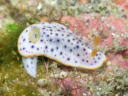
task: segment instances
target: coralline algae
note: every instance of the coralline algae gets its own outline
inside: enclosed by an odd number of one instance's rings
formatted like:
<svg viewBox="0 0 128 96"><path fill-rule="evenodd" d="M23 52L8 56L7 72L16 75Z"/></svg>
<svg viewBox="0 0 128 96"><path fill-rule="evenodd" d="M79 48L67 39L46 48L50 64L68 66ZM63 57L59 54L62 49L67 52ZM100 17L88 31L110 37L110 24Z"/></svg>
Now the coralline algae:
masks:
<svg viewBox="0 0 128 96"><path fill-rule="evenodd" d="M77 33L82 35L84 37L89 37L93 38L94 36L92 35L96 35L96 34L100 36L102 40L101 41L100 47L105 47L108 51L111 47L111 49L119 49L124 50L127 48L123 48L128 46L127 31L127 26L128 26L126 18L122 17L123 18L112 15L110 16L103 15L105 16L101 16L98 14L94 14L90 13L92 14L82 14L78 16L64 16L61 18L61 22L64 23L65 23L69 25L69 29L74 30L76 30Z"/></svg>
<svg viewBox="0 0 128 96"><path fill-rule="evenodd" d="M52 22L45 22L43 23L35 24L30 26L23 31L20 36L18 42L18 47L19 53L23 56L22 60L25 68L26 70L31 76L36 77L36 72L37 56L45 56L49 58L59 62L62 64L73 67L85 69L89 69L91 70L96 69L103 65L103 64L106 60L106 59L105 55L101 52L97 52L96 56L92 56L91 54L93 50L94 49L90 46L90 42L87 39L76 34L67 28L63 25L56 23Z"/></svg>

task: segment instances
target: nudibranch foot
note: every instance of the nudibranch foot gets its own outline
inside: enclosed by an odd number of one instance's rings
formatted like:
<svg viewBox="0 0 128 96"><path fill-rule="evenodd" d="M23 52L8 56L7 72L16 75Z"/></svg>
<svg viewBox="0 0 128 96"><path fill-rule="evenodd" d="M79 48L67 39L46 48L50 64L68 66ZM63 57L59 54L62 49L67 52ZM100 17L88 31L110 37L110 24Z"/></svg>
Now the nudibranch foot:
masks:
<svg viewBox="0 0 128 96"><path fill-rule="evenodd" d="M22 61L25 69L28 74L33 77L36 77L37 69L37 57L22 57Z"/></svg>

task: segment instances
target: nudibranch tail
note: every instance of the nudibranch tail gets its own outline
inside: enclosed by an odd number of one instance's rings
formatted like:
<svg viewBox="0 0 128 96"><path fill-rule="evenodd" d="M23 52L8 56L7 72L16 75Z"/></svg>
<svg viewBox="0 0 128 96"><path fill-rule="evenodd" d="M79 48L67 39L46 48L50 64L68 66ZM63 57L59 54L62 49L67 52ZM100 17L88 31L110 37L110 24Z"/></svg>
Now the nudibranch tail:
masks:
<svg viewBox="0 0 128 96"><path fill-rule="evenodd" d="M93 52L94 48L91 46L89 41L85 38L76 34L63 25L61 24L56 23L52 22L45 22L43 23L35 24L30 26L23 31L20 36L18 40L18 49L20 54L24 57L29 57L23 59L23 62L28 73L32 75L31 76L35 77L36 71L35 72L36 68L37 57L33 57L36 56L45 56L49 58L59 62L65 65L74 67L79 68L81 68L93 70L98 68L102 66L104 61L106 60L106 56L101 52ZM35 62L32 66L30 62L30 61L34 61ZM36 58L32 60L31 57L32 57ZM27 66L28 65L31 67L27 68ZM91 54L94 53L96 54Z"/></svg>
<svg viewBox="0 0 128 96"><path fill-rule="evenodd" d="M37 57L29 57L31 58L27 57L22 57L22 61L25 69L28 74L33 77L36 77L37 69Z"/></svg>

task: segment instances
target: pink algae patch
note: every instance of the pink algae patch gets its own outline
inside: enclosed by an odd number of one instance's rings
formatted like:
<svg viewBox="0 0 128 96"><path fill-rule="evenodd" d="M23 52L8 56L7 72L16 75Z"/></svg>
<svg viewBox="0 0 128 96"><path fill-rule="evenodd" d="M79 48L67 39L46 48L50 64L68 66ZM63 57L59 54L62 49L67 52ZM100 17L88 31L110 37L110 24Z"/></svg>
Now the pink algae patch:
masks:
<svg viewBox="0 0 128 96"><path fill-rule="evenodd" d="M123 39L120 44L122 46L128 46L128 39Z"/></svg>
<svg viewBox="0 0 128 96"><path fill-rule="evenodd" d="M103 27L103 31L108 32L108 34L109 34L107 38L105 39L104 40L102 44L108 45L112 46L112 45L114 38L113 40L114 36L115 33L115 35L118 34L120 35L123 34L121 35L125 34L126 30L126 20L122 18L118 18L113 16L108 16L110 17L106 17L107 19L108 20L104 21L106 23L103 23L104 29ZM125 37L122 36L120 39L120 42L122 42L122 41Z"/></svg>
<svg viewBox="0 0 128 96"><path fill-rule="evenodd" d="M65 93L64 96L83 96L84 93L88 95L86 96L92 96L92 92L86 88L81 84L82 83L70 77L67 77L63 79L57 79L55 80L62 89L64 92Z"/></svg>
<svg viewBox="0 0 128 96"><path fill-rule="evenodd" d="M75 17L71 16L64 16L63 18L62 16L61 22L66 23L70 24L69 25L69 27L68 25L69 29L71 29L73 31L83 32L84 34L88 34L87 30L86 32L86 27L83 21Z"/></svg>
<svg viewBox="0 0 128 96"><path fill-rule="evenodd" d="M113 0L114 2L115 3L125 9L128 9L128 0Z"/></svg>
<svg viewBox="0 0 128 96"><path fill-rule="evenodd" d="M69 24L69 28L72 30L77 32L77 33L82 35L83 36L88 37L91 33L96 32L97 32L97 34L101 36L102 40L101 45L104 46L112 46L114 38L113 35L116 34L121 34L123 35L127 30L127 26L126 28L127 23L125 19L123 18L121 18L113 16L102 16L90 14L82 14L82 15L74 17L72 16L63 16L61 20L61 22L65 23L65 22ZM120 39L120 43L121 42L123 41L122 45L123 44L126 45L128 44L124 41L123 40L126 38L122 36Z"/></svg>
<svg viewBox="0 0 128 96"><path fill-rule="evenodd" d="M115 27L116 30L117 28L116 32L118 29L119 32L124 30L125 32L124 28L125 30L126 25L125 27L125 20L124 19L112 16L107 17L109 18L107 23L111 26Z"/></svg>
<svg viewBox="0 0 128 96"><path fill-rule="evenodd" d="M128 59L123 57L123 54L125 53L109 53L108 56L109 59L113 65L117 66L117 64L120 68L127 69L128 69Z"/></svg>

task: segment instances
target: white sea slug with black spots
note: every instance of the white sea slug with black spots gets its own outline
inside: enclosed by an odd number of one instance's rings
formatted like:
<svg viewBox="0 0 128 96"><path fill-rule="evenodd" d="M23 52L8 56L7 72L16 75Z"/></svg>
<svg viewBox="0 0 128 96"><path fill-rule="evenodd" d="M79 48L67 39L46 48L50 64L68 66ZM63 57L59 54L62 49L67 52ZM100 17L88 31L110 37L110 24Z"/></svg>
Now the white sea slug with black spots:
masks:
<svg viewBox="0 0 128 96"><path fill-rule="evenodd" d="M96 69L102 66L104 62L105 60L106 62L106 56L101 52L97 52L96 56L93 56L91 55L92 49L87 39L78 35L70 30L66 27L64 25L52 22L46 22L42 23L36 24L31 25L24 30L19 37L18 42L18 50L20 54L21 56L22 54L22 61L26 71L27 71L27 73L33 77L36 77L37 67L37 62L38 56L44 56L54 60L62 64L73 67L78 68L80 68L92 70Z"/></svg>

